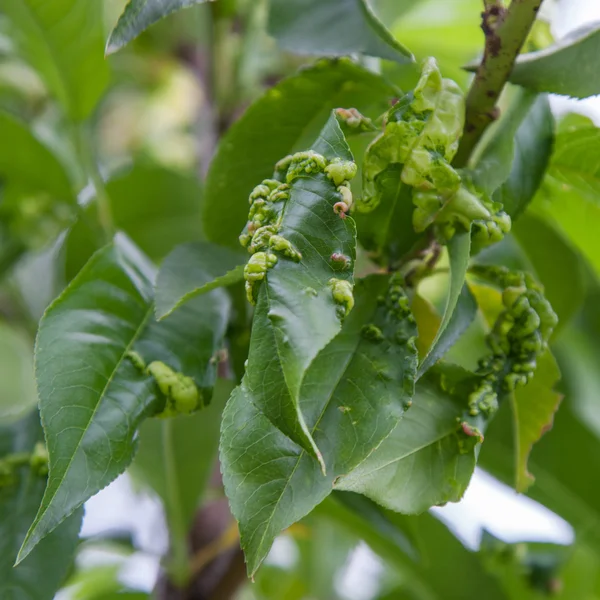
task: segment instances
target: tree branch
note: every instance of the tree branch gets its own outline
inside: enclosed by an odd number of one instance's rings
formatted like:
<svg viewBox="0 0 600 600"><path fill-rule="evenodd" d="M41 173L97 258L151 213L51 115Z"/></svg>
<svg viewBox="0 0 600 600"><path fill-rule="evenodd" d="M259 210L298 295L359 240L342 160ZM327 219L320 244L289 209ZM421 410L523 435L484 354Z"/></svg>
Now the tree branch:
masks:
<svg viewBox="0 0 600 600"><path fill-rule="evenodd" d="M464 132L453 164L459 168L466 165L475 147L486 129L498 117L497 101L507 81L517 57L531 29L543 0L513 0L507 10L500 3L487 0L482 15L482 26L485 36L485 49L483 58L468 94L466 104L466 119Z"/></svg>

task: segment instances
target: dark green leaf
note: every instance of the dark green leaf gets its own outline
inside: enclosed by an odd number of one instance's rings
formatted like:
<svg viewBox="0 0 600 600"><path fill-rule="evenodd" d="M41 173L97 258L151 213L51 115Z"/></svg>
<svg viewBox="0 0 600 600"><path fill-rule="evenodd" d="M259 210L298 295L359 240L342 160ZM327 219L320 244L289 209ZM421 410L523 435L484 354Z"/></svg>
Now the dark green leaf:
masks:
<svg viewBox="0 0 600 600"><path fill-rule="evenodd" d="M533 197L541 182L550 158L553 140L554 120L549 104L547 96L519 89L513 95L508 109L495 126L476 161L473 178L476 184L488 194L496 193L494 199L503 203L503 208L514 218L522 212Z"/></svg>
<svg viewBox="0 0 600 600"><path fill-rule="evenodd" d="M103 3L84 0L22 0L16 3L12 0L0 0L0 11L6 15L10 24L9 33L19 53L39 74L49 90L62 105L67 114L74 120L83 120L92 112L105 89L109 79L108 63L104 60Z"/></svg>
<svg viewBox="0 0 600 600"><path fill-rule="evenodd" d="M427 354L420 364L418 374L419 378L432 366L443 357L446 352L451 348L466 330L475 317L477 310L477 305L465 283L465 279L469 263L471 242L470 237L470 232L458 232L448 244L448 249L450 261L450 282L444 315L435 339Z"/></svg>
<svg viewBox="0 0 600 600"><path fill-rule="evenodd" d="M388 320L385 308L378 305L377 296L386 291L386 277L372 277L357 283L356 305L345 321L342 331L319 355L307 373L301 392L301 401L307 424L326 461L327 476L323 476L318 463L301 448L275 428L254 404L254 397L245 384L235 390L225 410L221 438L221 462L226 490L234 514L240 525L241 538L250 574L254 573L266 555L275 537L279 532L304 516L331 492L333 482L337 476L347 473L358 464L392 431L412 393L411 385L416 369L416 351L409 345L393 341L397 331L403 331L403 324ZM385 339L378 341L369 339L362 333L364 325L374 324L382 329Z"/></svg>
<svg viewBox="0 0 600 600"><path fill-rule="evenodd" d="M53 195L56 199L64 201L74 201L74 195L72 187L65 169L49 148L38 139L27 125L6 113L0 112L0 138L2 142L0 146L0 173L4 179L16 183L29 192L47 192Z"/></svg>
<svg viewBox="0 0 600 600"><path fill-rule="evenodd" d="M178 10L202 3L207 0L130 0L110 36L106 48L106 54L112 54L124 46L157 21Z"/></svg>
<svg viewBox="0 0 600 600"><path fill-rule="evenodd" d="M179 244L202 239L202 189L196 177L179 173L157 166L135 165L131 171L108 182L106 188L116 228L126 233L153 261L160 261ZM66 269L68 280L75 276L93 253L104 244L104 234L98 222L96 203L91 203L70 231L66 241Z"/></svg>
<svg viewBox="0 0 600 600"><path fill-rule="evenodd" d="M17 470L15 483L0 488L0 583L0 597L7 600L51 600L65 577L74 557L84 510L79 509L40 543L24 562L13 568L14 562L23 539L41 501L46 483L46 479L33 471L28 464ZM40 425L38 412L35 410L26 417L10 426L0 427L0 459L14 453L31 453L36 443L43 441L43 433Z"/></svg>
<svg viewBox="0 0 600 600"><path fill-rule="evenodd" d="M164 505L170 531L176 542L185 544L192 520L208 480L215 466L218 444L221 415L225 402L233 387L228 381L218 380L215 387L215 392L210 406L190 416L182 416L171 419L148 419L140 429L139 448L130 469L135 477L152 488L160 497Z"/></svg>
<svg viewBox="0 0 600 600"><path fill-rule="evenodd" d="M307 370L318 354L340 331L343 322L338 311L344 310L335 300L330 282L352 284L356 249L356 227L352 218L341 218L333 208L342 198L333 181L324 172L298 177L290 185L290 192L278 224L278 235L288 241L302 258L297 261L282 256L266 274L258 292L246 372L246 385L253 395L253 402L277 428L320 460L320 454L305 423L300 404L300 389ZM328 161L338 157L349 162L353 158L336 119L332 114L311 150L321 151ZM347 262L339 268L332 257L337 253Z"/></svg>
<svg viewBox="0 0 600 600"><path fill-rule="evenodd" d="M334 56L341 56L359 53L385 58L403 63L414 61L411 52L397 41L379 20L366 0L271 0L269 30L283 48L299 54Z"/></svg>
<svg viewBox="0 0 600 600"><path fill-rule="evenodd" d="M600 29L597 22L576 30L552 46L537 52L521 55L517 60L510 77L511 82L538 92L546 92L582 98L600 94L600 83L597 78L598 58L600 54Z"/></svg>
<svg viewBox="0 0 600 600"><path fill-rule="evenodd" d="M387 108L387 100L399 92L379 76L345 59L336 61L322 61L282 81L251 106L223 139L208 174L205 193L205 215L204 226L208 238L215 243L237 247L239 234L245 223L248 207L248 196L257 182L272 175L273 165L284 156L298 150L305 150L312 143L333 108L353 106L368 116L378 116Z"/></svg>
<svg viewBox="0 0 600 600"><path fill-rule="evenodd" d="M37 543L91 496L107 485L129 465L135 450L134 435L139 424L147 416L162 409L165 402L153 380L128 358L129 351L136 351L147 363L158 360L193 378L203 395L209 395L216 377L216 363L210 359L221 346L227 321L228 301L224 292L217 290L186 305L167 323L158 324L153 320L152 286L155 273L153 267L125 237L119 234L114 242L99 251L47 311L40 324L36 347L36 372L41 411L50 457L50 477L41 507L21 550L20 560L27 556Z"/></svg>
<svg viewBox="0 0 600 600"><path fill-rule="evenodd" d="M540 219L526 212L513 227L513 233L519 244L525 253L539 281L544 285L545 295L550 302L559 319L555 334L566 325L582 305L585 293L584 271L581 259L573 248L551 224Z"/></svg>
<svg viewBox="0 0 600 600"><path fill-rule="evenodd" d="M204 242L199 242L178 246L162 263L158 276L156 286L156 312L158 320L166 317L186 302L195 297L217 288L227 286L243 280L243 266L247 259L246 255L212 244Z"/></svg>
<svg viewBox="0 0 600 600"><path fill-rule="evenodd" d="M336 489L361 493L389 509L406 514L416 514L426 511L432 506L460 499L468 486L475 467L475 440L467 437L459 425L467 402L467 397L454 396L442 388L442 378L452 376L452 371L445 373L436 369L418 382L412 407L407 412L394 430L371 455L354 470L336 482Z"/></svg>

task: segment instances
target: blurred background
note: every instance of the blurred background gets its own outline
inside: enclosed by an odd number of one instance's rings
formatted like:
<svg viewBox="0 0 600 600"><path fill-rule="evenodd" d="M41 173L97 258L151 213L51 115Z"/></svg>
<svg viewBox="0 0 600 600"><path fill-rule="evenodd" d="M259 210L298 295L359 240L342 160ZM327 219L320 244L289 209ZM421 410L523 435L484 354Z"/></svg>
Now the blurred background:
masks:
<svg viewBox="0 0 600 600"><path fill-rule="evenodd" d="M210 27L207 4L181 11L151 28L126 49L110 57L111 84L97 114L100 160L115 206L116 219L152 258L161 259L175 244L197 239L201 200L200 176L205 174L217 140L260 93L307 61L283 53L266 33L266 0L239 0L244 23L252 33L242 35L236 16L227 24L226 36ZM446 524L466 550L489 549L489 569L510 569L510 561L496 561L497 556L542 556L540 564L570 563L565 577L587 581L590 589L572 598L597 598L600 554L575 535L572 525L534 499L559 494L597 528L600 521L600 499L587 506L582 499L600 497L600 473L588 471L586 450L600 454L600 376L595 359L598 344L597 287L594 277L587 277L581 305L565 326L554 346L564 375L562 390L567 395L556 425L563 436L533 451L560 462L560 443L586 439L557 479L534 468L543 490L524 497L480 468L461 503L433 509L433 516ZM415 576L380 550L318 512L279 537L255 583L244 586L239 600L286 598L364 600L391 598L404 577ZM137 483L134 475L125 474L86 504L77 572L57 597L61 600L98 600L124 585L144 596L154 588L168 541L161 501ZM47 220L47 225L10 266L10 275L0 289L0 419L10 419L22 414L37 401L32 371L32 342L36 322L62 285L85 262L95 235L94 225L82 225L48 245L65 223L58 214ZM476 59L484 41L479 25L481 0L409 0L398 11L397 0L378 0L377 8L383 21L418 58L435 55L445 76L456 79L466 90L470 78L460 67ZM45 103L46 91L34 72L13 56L5 24L0 13L0 104L31 121L37 134L56 150L77 175L72 150L61 135L60 115ZM533 42L542 46L600 18L599 0L547 0ZM600 98L575 101L556 97L551 102L558 118L576 111L600 126ZM104 0L106 33L110 31L126 3L122 0ZM212 73L205 59L204 44L217 38L218 66ZM439 304L445 291L443 278L430 281L428 297ZM131 208L131 190L145 189L146 211ZM495 252L504 258L522 260L510 240ZM433 540L443 549L447 535L431 521ZM386 75L401 85L405 74L385 64ZM67 254L66 264L55 259L67 244L78 250ZM30 226L25 218L10 222L13 228ZM580 487L563 488L571 476ZM452 541L447 544L448 553L456 551ZM79 203L87 203L85 189ZM498 428L509 418L500 416ZM425 569L420 576L436 576ZM455 352L469 353L465 345Z"/></svg>

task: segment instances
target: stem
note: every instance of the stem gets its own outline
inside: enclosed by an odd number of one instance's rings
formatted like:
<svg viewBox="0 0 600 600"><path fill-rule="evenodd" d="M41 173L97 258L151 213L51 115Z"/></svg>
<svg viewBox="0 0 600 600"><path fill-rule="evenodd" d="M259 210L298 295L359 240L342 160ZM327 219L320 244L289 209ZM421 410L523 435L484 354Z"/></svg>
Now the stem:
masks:
<svg viewBox="0 0 600 600"><path fill-rule="evenodd" d="M485 9L482 15L482 28L486 38L484 55L468 94L466 102L466 120L463 136L453 164L458 167L466 166L472 152L486 129L498 117L497 101L509 77L516 59L531 29L543 0L513 0L507 10L501 3L490 0L484 0Z"/></svg>
<svg viewBox="0 0 600 600"><path fill-rule="evenodd" d="M84 171L88 177L94 189L96 201L98 209L98 218L105 235L107 241L111 241L115 232L115 228L112 213L110 199L106 191L104 181L98 167L98 164L91 136L87 128L86 123L81 123L77 129L77 137L78 147Z"/></svg>

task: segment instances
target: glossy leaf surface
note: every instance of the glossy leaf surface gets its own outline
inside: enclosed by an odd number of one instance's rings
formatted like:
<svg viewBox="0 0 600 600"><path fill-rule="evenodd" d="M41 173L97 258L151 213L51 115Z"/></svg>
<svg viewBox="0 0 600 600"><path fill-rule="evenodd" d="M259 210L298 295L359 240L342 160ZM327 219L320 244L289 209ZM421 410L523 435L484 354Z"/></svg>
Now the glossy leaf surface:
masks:
<svg viewBox="0 0 600 600"><path fill-rule="evenodd" d="M167 257L161 265L156 284L156 310L157 318L162 319L191 299L219 287L228 286L243 280L243 266L247 260L247 255L204 242L199 242L179 246L171 253Z"/></svg>
<svg viewBox="0 0 600 600"><path fill-rule="evenodd" d="M154 268L127 239L120 235L113 242L99 251L47 311L41 322L36 345L36 373L42 418L50 457L50 476L42 504L20 553L20 561L49 533L86 500L108 484L129 465L135 450L134 434L144 418L163 409L165 402L152 378L135 365L128 353L134 350L147 363L158 360L191 377L208 400L216 374L216 366L210 359L221 346L227 318L228 303L222 292L216 291L194 304L190 304L167 324L154 322L152 300Z"/></svg>

